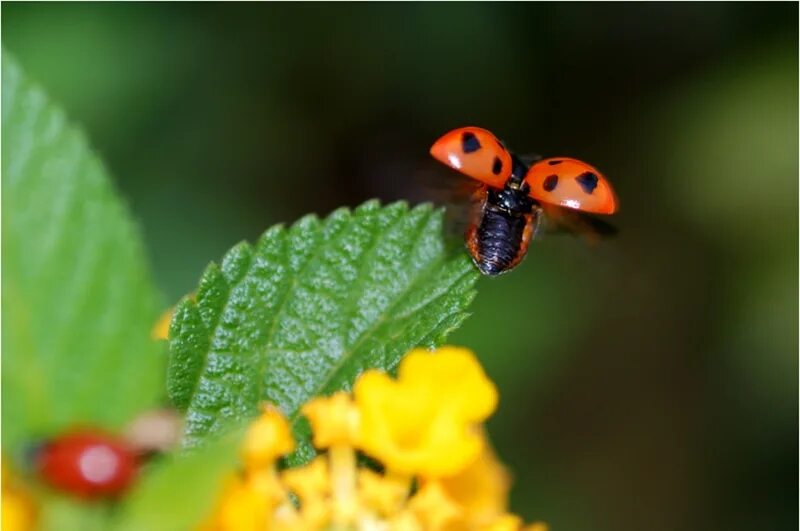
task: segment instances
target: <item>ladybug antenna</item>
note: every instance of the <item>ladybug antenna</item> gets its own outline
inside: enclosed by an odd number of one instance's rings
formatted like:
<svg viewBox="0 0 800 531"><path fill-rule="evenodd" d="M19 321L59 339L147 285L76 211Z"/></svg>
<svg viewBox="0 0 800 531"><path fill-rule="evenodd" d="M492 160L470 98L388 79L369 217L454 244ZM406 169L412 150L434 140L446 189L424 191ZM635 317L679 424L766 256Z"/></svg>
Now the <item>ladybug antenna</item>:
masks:
<svg viewBox="0 0 800 531"><path fill-rule="evenodd" d="M527 164L518 156L512 153L511 155L512 163L512 172L508 180L507 184L513 188L517 189L521 187L523 183L523 180L529 169L529 164Z"/></svg>

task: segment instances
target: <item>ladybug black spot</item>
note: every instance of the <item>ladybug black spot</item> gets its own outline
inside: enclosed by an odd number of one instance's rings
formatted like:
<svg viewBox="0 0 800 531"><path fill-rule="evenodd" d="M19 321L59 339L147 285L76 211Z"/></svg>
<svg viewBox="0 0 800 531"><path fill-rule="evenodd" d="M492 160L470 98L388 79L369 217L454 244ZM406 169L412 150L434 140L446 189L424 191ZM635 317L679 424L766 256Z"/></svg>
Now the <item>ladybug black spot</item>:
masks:
<svg viewBox="0 0 800 531"><path fill-rule="evenodd" d="M498 175L501 173L503 166L502 161L497 157L495 157L494 160L492 168L492 172L494 175Z"/></svg>
<svg viewBox="0 0 800 531"><path fill-rule="evenodd" d="M576 180L586 194L592 194L598 183L598 177L594 173L590 172L585 172L578 176Z"/></svg>
<svg viewBox="0 0 800 531"><path fill-rule="evenodd" d="M561 164L564 161L562 160L549 160L548 163L548 165L553 166Z"/></svg>
<svg viewBox="0 0 800 531"><path fill-rule="evenodd" d="M468 132L462 133L462 149L465 154L471 153L476 151L480 149L481 145L474 133Z"/></svg>
<svg viewBox="0 0 800 531"><path fill-rule="evenodd" d="M543 182L543 189L548 192L552 192L556 188L558 184L558 176L554 174L545 178Z"/></svg>

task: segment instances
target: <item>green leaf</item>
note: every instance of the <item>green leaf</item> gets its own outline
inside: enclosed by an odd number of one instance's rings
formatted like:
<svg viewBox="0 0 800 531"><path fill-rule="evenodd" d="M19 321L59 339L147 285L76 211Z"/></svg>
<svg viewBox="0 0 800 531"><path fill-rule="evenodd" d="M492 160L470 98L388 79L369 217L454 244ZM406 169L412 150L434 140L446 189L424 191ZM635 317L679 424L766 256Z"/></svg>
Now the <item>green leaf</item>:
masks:
<svg viewBox="0 0 800 531"><path fill-rule="evenodd" d="M225 484L224 480L235 468L243 430L237 429L211 441L189 452L175 454L160 462L143 477L132 492L126 497L114 523L111 527L112 531L181 531L194 528L213 510L214 504Z"/></svg>
<svg viewBox="0 0 800 531"><path fill-rule="evenodd" d="M138 228L111 184L107 172L87 144L86 139L23 73L13 59L4 52L2 59L2 260L2 341L2 423L4 448L18 448L28 439L54 432L70 424L83 423L115 429L143 408L154 405L163 393L163 349L149 338L149 330L159 311L159 300L148 270Z"/></svg>
<svg viewBox="0 0 800 531"><path fill-rule="evenodd" d="M100 502L90 503L84 502L65 496L61 496L51 491L40 495L37 500L36 531L102 531L107 529L108 519L111 509L110 504Z"/></svg>
<svg viewBox="0 0 800 531"><path fill-rule="evenodd" d="M474 284L479 275L462 250L454 258L446 252L442 234L442 211L425 205L409 210L404 202L383 207L371 200L352 212L341 208L322 221L314 216L305 217L287 229L279 225L266 231L254 247L243 242L229 251L218 266L211 263L202 277L195 301L188 298L179 303L171 328L168 386L173 403L187 411L186 441L190 445L216 430L227 419L255 415L259 401L266 400L278 405L291 421L301 444L300 461L312 455L307 443L308 432L297 411L311 397L349 388L359 373L368 368L393 369L403 354L414 346L436 346L468 315L464 312L474 296Z"/></svg>

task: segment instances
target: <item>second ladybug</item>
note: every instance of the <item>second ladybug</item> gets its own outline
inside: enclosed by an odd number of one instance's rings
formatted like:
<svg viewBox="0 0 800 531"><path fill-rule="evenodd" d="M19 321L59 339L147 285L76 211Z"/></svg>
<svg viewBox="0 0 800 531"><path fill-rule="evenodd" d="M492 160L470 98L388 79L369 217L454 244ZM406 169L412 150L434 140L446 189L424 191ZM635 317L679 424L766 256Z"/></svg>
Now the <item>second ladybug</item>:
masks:
<svg viewBox="0 0 800 531"><path fill-rule="evenodd" d="M529 244L546 217L556 223L579 231L582 226L588 227L603 226L602 222L583 216L583 214L614 214L618 208L618 201L610 184L597 169L584 162L569 157L555 157L538 160L529 165L507 149L490 131L476 127L463 127L448 132L436 141L430 149L431 155L439 161L482 183L473 194L473 211L466 235L466 246L475 264L484 275L493 276L509 271L518 265L526 254Z"/></svg>
<svg viewBox="0 0 800 531"><path fill-rule="evenodd" d="M91 429L76 429L49 440L36 452L35 466L44 481L55 488L83 498L97 498L119 495L133 482L138 470L138 459L129 446L121 439L113 435Z"/></svg>

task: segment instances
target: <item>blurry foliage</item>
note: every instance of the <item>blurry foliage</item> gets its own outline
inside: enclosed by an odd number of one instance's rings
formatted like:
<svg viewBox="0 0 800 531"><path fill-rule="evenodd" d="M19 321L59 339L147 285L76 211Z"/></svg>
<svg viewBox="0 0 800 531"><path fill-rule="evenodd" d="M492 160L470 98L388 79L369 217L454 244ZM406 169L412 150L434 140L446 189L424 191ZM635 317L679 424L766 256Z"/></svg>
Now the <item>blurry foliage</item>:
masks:
<svg viewBox="0 0 800 531"><path fill-rule="evenodd" d="M797 270L790 265L797 257L798 142L796 53L788 52L787 41L769 42L743 56L735 65L725 65L705 75L675 95L672 105L666 109L658 127L678 132L657 148L682 156L668 158L663 168L663 193L669 195L681 220L700 230L709 245L717 245L723 253L728 265L717 281L726 298L713 323L723 354L717 377L736 395L747 395L747 401L759 400L775 422L796 411L797 383L780 376L797 373L797 339L790 332L797 323ZM691 116L690 122L675 119ZM751 74L743 79L742 70Z"/></svg>
<svg viewBox="0 0 800 531"><path fill-rule="evenodd" d="M2 398L3 447L4 469L30 470L30 452L38 443L65 430L86 426L114 433L141 411L162 406L165 399L165 352L147 333L158 313L159 297L146 265L142 241L133 220L85 138L48 99L42 90L28 80L13 58L4 51L2 60L3 296L3 345ZM192 526L204 516L197 501L211 502L225 474L233 467L239 440L236 432L202 447L195 455L172 455L142 468L142 480L118 513L109 502L84 503L39 486L30 485L37 493L37 528L42 531L107 530L112 518L121 529L158 529L178 531ZM191 489L176 487L186 483L186 469L203 471L192 475Z"/></svg>
<svg viewBox="0 0 800 531"><path fill-rule="evenodd" d="M244 236L253 240L266 225L378 196L383 200L428 198L415 178L439 169L425 158L430 141L450 127L472 123L492 128L517 150L582 157L602 168L621 195L620 237L594 250L568 239L539 242L521 267L501 279L479 281L474 314L452 338L477 350L502 392L501 406L490 427L499 450L515 471L513 510L563 529L784 529L796 525L797 347L797 5L789 3L656 3L360 4L341 7L318 4L19 4L3 4L4 42L88 130L142 219L159 283L172 301L191 290L208 260Z"/></svg>
<svg viewBox="0 0 800 531"><path fill-rule="evenodd" d="M2 205L3 235L3 349L6 353L2 377L3 399L3 448L17 450L22 443L58 432L78 420L104 428L118 428L144 408L156 406L164 396L163 351L146 333L159 311L159 296L150 277L138 231L108 179L105 170L79 131L67 124L64 114L50 105L43 92L26 80L10 57L4 54L2 75L3 187Z"/></svg>
<svg viewBox="0 0 800 531"><path fill-rule="evenodd" d="M673 93L664 107L647 115L664 135L655 137L646 150L680 154L666 159L658 170L659 191L668 197L674 207L676 223L691 229L697 239L720 259L709 265L708 288L715 297L707 315L708 329L705 347L708 353L705 370L713 395L709 397L713 429L725 434L726 442L707 464L712 474L729 479L717 494L734 506L747 507L749 503L763 507L762 512L734 511L725 524L779 528L792 511L786 501L796 494L796 482L781 470L783 460L795 461L797 436L798 310L798 113L797 40L774 35L733 59L707 71ZM759 494L765 484L772 495Z"/></svg>
<svg viewBox="0 0 800 531"><path fill-rule="evenodd" d="M239 460L239 448L245 431L241 428L236 428L221 436L213 438L194 452L179 453L165 457L159 466L141 480L125 498L107 526L113 531L181 531L194 528L218 500Z"/></svg>

